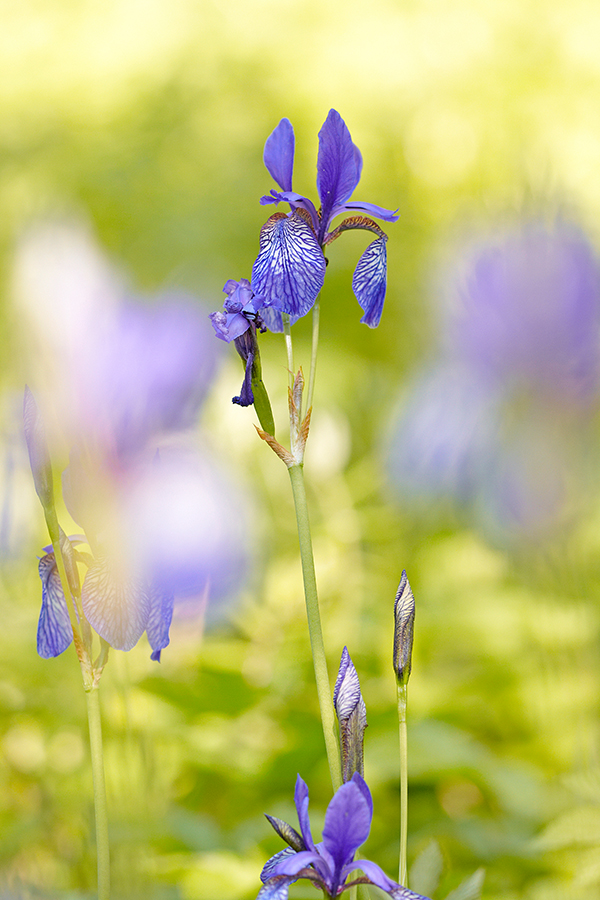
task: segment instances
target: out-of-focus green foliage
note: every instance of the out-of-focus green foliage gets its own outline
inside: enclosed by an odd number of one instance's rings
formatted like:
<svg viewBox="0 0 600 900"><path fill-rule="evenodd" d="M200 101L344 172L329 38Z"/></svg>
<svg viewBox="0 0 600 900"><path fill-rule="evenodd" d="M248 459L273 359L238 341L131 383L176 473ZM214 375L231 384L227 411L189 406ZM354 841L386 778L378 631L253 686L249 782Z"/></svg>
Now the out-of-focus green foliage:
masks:
<svg viewBox="0 0 600 900"><path fill-rule="evenodd" d="M358 198L400 208L401 220L388 229L389 289L382 324L375 333L363 327L350 287L353 265L364 244L356 234L333 245L322 304L322 331L314 421L305 461L326 644L333 676L344 644L351 650L367 703L366 776L374 794L375 818L366 852L393 876L397 867L398 768L392 645L394 592L406 566L417 601L413 671L409 687L410 864L435 840L443 857L439 898L483 865L487 900L587 900L598 895L600 838L597 788L600 597L600 504L556 544L513 551L491 546L465 522L446 514L415 517L387 487L383 467L389 417L411 367L429 352L433 328L427 290L440 248L466 227L471 231L524 210L567 211L598 240L600 219L599 8L586 0L520 3L514 0L371 1L261 0L257 2L8 0L0 12L0 272L2 279L0 534L4 556L0 589L0 863L8 896L89 898L94 879L93 813L83 694L73 650L45 662L34 653L40 595L35 556L47 540L33 490L19 464L23 451L15 421L31 358L9 286L13 249L23 228L39 217L66 213L90 218L104 247L143 289L174 286L190 289L216 310L226 278L249 277L265 212L257 199L273 185L261 162L263 141L282 116L291 118L298 136L294 187L314 197L316 134L331 106L340 110L365 158ZM160 667L151 663L145 647L112 655L101 685L116 899L239 900L257 895L261 865L280 846L261 813L296 821L291 797L297 771L309 784L316 827L331 796L308 648L292 504L285 469L255 436L252 412L230 407L239 388L240 368L232 349L203 416L214 447L255 489L260 543L256 573L225 622L207 634L187 623L176 626ZM269 334L262 343L264 377L283 433L286 374L282 340ZM298 324L297 358L307 366L309 322Z"/></svg>

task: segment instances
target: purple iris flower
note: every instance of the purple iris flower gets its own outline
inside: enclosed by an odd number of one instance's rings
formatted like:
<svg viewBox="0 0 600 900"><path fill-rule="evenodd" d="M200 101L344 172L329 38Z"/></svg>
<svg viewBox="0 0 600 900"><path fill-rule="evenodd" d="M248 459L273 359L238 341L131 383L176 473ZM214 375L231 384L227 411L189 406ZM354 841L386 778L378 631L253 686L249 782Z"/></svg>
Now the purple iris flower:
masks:
<svg viewBox="0 0 600 900"><path fill-rule="evenodd" d="M355 270L352 283L354 293L364 313L361 321L375 328L380 321L386 289L387 264L386 235L372 218L356 215L346 219L333 231L329 230L333 219L343 212L355 210L393 223L398 217L396 212L368 203L350 199L359 181L362 169L362 157L339 113L331 109L319 134L319 147L317 165L317 189L320 200L320 210L316 208L311 200L293 191L292 178L295 141L292 125L287 118L282 119L265 143L264 158L265 166L281 189L261 198L261 204L277 204L283 200L290 205L290 214L274 213L261 229L260 250L252 270L252 289L267 298L272 308L265 313L265 321L272 330L282 330L281 312L288 313L292 324L307 313L313 305L324 283L326 262L322 250L344 231L354 229L369 230L378 235L362 255Z"/></svg>
<svg viewBox="0 0 600 900"><path fill-rule="evenodd" d="M389 461L391 475L402 490L403 499L459 502L492 539L515 544L525 538L542 541L569 525L573 512L580 506L595 476L588 462L598 455L593 425L600 402L600 260L581 229L559 220L551 225L527 219L507 230L476 241L454 256L439 278L437 300L442 321L438 359L414 380L394 424Z"/></svg>
<svg viewBox="0 0 600 900"><path fill-rule="evenodd" d="M82 583L71 590L81 597L82 612L93 629L115 649L130 650L146 631L155 660L168 643L175 596L190 609L208 606L209 614L215 602L233 594L248 563L245 497L231 478L198 444L198 434L192 431L214 370L216 346L203 309L189 298L172 297L151 303L136 302L128 296L87 235L79 228L56 226L32 232L20 249L16 278L21 312L30 317L29 333L40 335L39 380L46 388L41 407L52 405L60 428L70 447L69 464L62 474L63 498L89 549L74 548L71 554L88 568ZM43 656L56 656L69 645L72 635L67 606L51 551L39 561L43 595L37 647ZM45 506L53 502L44 433L35 402L28 391L25 404L26 438L37 492ZM59 451L49 432L50 454L58 464ZM52 309L51 325L47 325L46 309ZM62 556L72 550L68 540Z"/></svg>
<svg viewBox="0 0 600 900"><path fill-rule="evenodd" d="M428 900L388 878L378 865L368 860L354 860L356 851L366 840L370 831L373 812L372 798L367 784L359 773L355 772L351 779L339 788L329 804L325 818L322 843L315 845L312 837L308 813L309 795L306 783L298 775L295 790L295 803L301 830L301 834L281 820L269 818L274 828L290 846L273 857L265 865L261 877L264 883L256 900L287 900L289 885L301 878L307 878L329 898L335 898L355 884L363 883L376 885L395 900ZM349 882L345 879L357 868L365 875Z"/></svg>

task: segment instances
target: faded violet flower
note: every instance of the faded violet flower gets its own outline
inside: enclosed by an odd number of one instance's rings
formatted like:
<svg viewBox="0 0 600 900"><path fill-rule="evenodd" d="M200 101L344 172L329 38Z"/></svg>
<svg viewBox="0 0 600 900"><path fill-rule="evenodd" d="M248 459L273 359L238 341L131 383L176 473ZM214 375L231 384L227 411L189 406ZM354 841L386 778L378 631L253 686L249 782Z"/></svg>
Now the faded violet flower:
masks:
<svg viewBox="0 0 600 900"><path fill-rule="evenodd" d="M370 791L362 776L356 772L351 779L337 790L328 807L325 818L322 843L315 845L312 837L308 813L309 795L306 783L298 775L295 790L295 801L301 834L281 820L270 820L277 833L291 845L271 858L265 866L261 875L264 884L256 900L287 900L289 885L301 878L309 880L329 898L335 898L354 885L362 883L375 885L395 900L427 900L388 878L379 866L368 860L354 858L357 850L366 840L370 831L373 809ZM356 868L365 874L349 883L347 878Z"/></svg>
<svg viewBox="0 0 600 900"><path fill-rule="evenodd" d="M391 438L389 462L391 474L405 500L457 504L495 540L509 543L523 539L546 540L567 526L574 511L583 504L595 472L588 461L598 455L593 423L600 401L600 261L582 231L559 220L552 227L536 221L527 221L509 230L473 244L455 256L439 278L436 296L443 325L438 356L404 393Z"/></svg>
<svg viewBox="0 0 600 900"><path fill-rule="evenodd" d="M331 109L319 134L319 147L317 165L317 189L320 200L320 210L316 208L311 200L293 191L292 180L295 140L292 126L287 118L282 119L265 143L264 158L265 166L281 189L261 198L261 204L277 204L282 201L290 204L290 214L274 213L261 229L260 250L252 270L252 287L255 292L265 297L273 309L265 311L265 321L273 331L282 331L281 312L288 313L292 324L307 313L313 305L323 285L326 265L322 250L345 230L356 229L371 231L377 236L361 256L353 277L352 288L364 314L361 321L374 328L380 321L386 289L387 261L386 247L387 237L374 220L359 214L346 219L333 230L329 230L333 219L343 212L357 210L386 221L397 221L397 213L372 204L350 199L359 181L362 169L362 158L359 150L353 143L348 129L338 112Z"/></svg>
<svg viewBox="0 0 600 900"><path fill-rule="evenodd" d="M350 781L355 771L364 776L364 732L367 726L366 706L361 693L358 675L346 647L344 647L341 658L340 665L333 693L333 702L339 724L341 743L342 776L344 782Z"/></svg>
<svg viewBox="0 0 600 900"><path fill-rule="evenodd" d="M46 309L52 308L51 325L39 356L42 406L51 406L70 447L69 464L63 473L63 496L69 512L82 530L89 552L78 547L73 551L87 569L80 588L81 609L88 623L113 647L128 651L146 631L155 660L168 642L175 597L202 607L233 593L247 563L245 499L231 479L198 445L198 435L191 431L214 368L214 344L204 311L188 297L163 298L152 304L130 299L86 234L76 227L45 227L31 234L20 249L17 272L18 297L21 310L30 316L31 332L43 335ZM47 656L63 651L68 635L65 626L66 603L51 552L39 562L44 595L39 645ZM34 436L39 432L29 398L25 410L34 472L45 472ZM59 453L59 443L50 441L50 453Z"/></svg>

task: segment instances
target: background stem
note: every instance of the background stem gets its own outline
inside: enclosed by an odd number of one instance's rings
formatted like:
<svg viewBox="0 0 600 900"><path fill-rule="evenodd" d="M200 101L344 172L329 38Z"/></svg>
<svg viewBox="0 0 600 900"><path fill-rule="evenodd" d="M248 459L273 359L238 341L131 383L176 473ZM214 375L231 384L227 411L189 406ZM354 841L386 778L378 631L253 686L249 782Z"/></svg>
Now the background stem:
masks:
<svg viewBox="0 0 600 900"><path fill-rule="evenodd" d="M327 755L333 788L335 792L342 784L341 764L336 721L323 641L310 528L302 466L297 465L288 468L293 493L296 515L302 567L308 626L319 702Z"/></svg>
<svg viewBox="0 0 600 900"><path fill-rule="evenodd" d="M109 900L110 892L110 868L107 807L104 771L100 708L98 688L86 691L86 696L90 738L95 814L96 838L98 870L98 900Z"/></svg>

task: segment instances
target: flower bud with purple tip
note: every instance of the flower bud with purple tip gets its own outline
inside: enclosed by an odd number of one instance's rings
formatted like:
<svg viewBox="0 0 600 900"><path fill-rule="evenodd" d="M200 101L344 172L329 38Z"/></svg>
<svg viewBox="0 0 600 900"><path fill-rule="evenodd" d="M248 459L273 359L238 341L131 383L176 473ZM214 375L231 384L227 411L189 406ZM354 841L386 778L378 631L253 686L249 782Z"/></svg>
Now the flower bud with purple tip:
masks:
<svg viewBox="0 0 600 900"><path fill-rule="evenodd" d="M395 623L393 657L394 670L399 684L407 684L411 672L415 606L414 596L407 577L406 571L403 570L400 583L396 594L394 610Z"/></svg>
<svg viewBox="0 0 600 900"><path fill-rule="evenodd" d="M344 647L334 690L333 701L340 728L342 770L343 782L349 782L354 772L364 775L364 731L367 726L366 707L361 692L357 673L346 647Z"/></svg>

